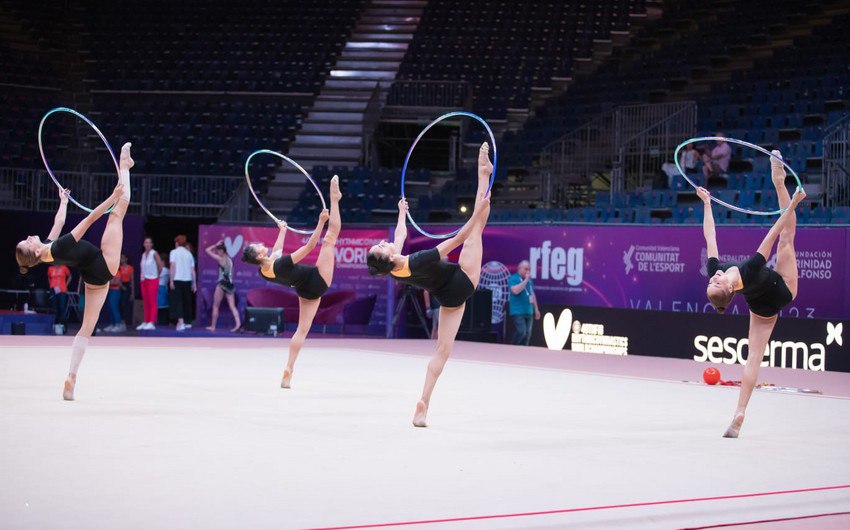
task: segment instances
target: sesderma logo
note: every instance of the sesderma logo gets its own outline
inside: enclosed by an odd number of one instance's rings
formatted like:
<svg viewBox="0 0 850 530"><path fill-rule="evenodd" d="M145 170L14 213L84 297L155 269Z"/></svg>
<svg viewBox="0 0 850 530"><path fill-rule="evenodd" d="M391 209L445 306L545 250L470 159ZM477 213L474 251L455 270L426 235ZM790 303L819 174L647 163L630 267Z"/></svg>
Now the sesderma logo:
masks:
<svg viewBox="0 0 850 530"><path fill-rule="evenodd" d="M765 366L802 369L814 371L825 371L826 346L833 344L843 346L843 323L834 324L827 321L827 334L824 343L814 343L808 344L801 341L788 341L772 340L767 344L761 366ZM747 338L726 337L698 335L694 339L693 344L698 353L694 355L694 360L708 362L730 364L746 364L746 358L743 353L745 346L748 350L749 343Z"/></svg>

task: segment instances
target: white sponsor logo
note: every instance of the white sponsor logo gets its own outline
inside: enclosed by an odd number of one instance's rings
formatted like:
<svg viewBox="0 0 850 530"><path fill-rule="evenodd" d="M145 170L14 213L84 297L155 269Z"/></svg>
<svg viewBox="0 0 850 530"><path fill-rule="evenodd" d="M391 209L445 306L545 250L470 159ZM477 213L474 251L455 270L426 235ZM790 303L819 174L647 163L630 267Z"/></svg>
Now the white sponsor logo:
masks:
<svg viewBox="0 0 850 530"><path fill-rule="evenodd" d="M827 332L826 345L830 345L834 342L839 346L843 345L842 333L843 331L843 323L834 324L828 321L827 326Z"/></svg>
<svg viewBox="0 0 850 530"><path fill-rule="evenodd" d="M566 279L567 283L571 286L581 285L583 278L583 248L573 248L565 249L561 247L553 247L551 241L547 240L543 242L541 247L530 247L529 252L529 258L532 278L537 279L538 263L540 267L540 279L546 280L551 279L559 281Z"/></svg>
<svg viewBox="0 0 850 530"><path fill-rule="evenodd" d="M338 263L355 264L365 264L366 260L367 248L345 247L341 247L337 246L334 250L336 260Z"/></svg>
<svg viewBox="0 0 850 530"><path fill-rule="evenodd" d="M632 269L636 268L638 272L681 273L685 271L685 264L680 261L680 247L676 246L651 245L647 246L639 245L631 245L629 249L624 252L623 259L625 267L625 273L628 274Z"/></svg>
<svg viewBox="0 0 850 530"><path fill-rule="evenodd" d="M773 340L766 345L761 366L765 366L789 368L800 368L813 371L825 371L825 347L824 343L813 343L809 344L799 341L785 341ZM694 338L694 346L699 353L694 355L694 360L730 364L746 364L746 359L743 354L744 348L749 346L748 338L724 337L699 335ZM843 340L842 336L843 328L843 323L834 324L828 321L827 328L826 346L834 343L841 347Z"/></svg>
<svg viewBox="0 0 850 530"><path fill-rule="evenodd" d="M543 318L543 324L544 336L548 349L553 350L562 350L564 347L569 337L572 323L572 314L571 310L567 308L562 311L558 319L557 326L554 317L552 313L546 313Z"/></svg>
<svg viewBox="0 0 850 530"><path fill-rule="evenodd" d="M232 239L229 236L224 239L224 243L226 251L229 257L234 258L241 251L243 243L243 237L241 234Z"/></svg>
<svg viewBox="0 0 850 530"><path fill-rule="evenodd" d="M628 355L628 337L605 335L603 324L584 323L573 321L571 309L567 308L561 312L556 324L554 314L546 313L543 318L544 339L549 350L562 350L569 339L572 330L571 345L570 349L575 351L616 355Z"/></svg>
<svg viewBox="0 0 850 530"><path fill-rule="evenodd" d="M632 257L635 250L635 246L631 245L628 251L624 252L623 260L625 267L625 274L629 274L634 267L632 260Z"/></svg>

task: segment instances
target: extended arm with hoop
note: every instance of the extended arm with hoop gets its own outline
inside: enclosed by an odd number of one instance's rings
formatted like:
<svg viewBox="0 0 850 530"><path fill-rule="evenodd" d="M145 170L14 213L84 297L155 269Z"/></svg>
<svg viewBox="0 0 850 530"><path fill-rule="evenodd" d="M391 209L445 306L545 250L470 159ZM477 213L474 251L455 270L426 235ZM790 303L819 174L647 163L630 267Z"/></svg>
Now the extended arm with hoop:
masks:
<svg viewBox="0 0 850 530"><path fill-rule="evenodd" d="M67 208L69 195L67 190L60 190L60 204L54 219L54 223L48 236L47 239L54 240L60 235L66 220Z"/></svg>

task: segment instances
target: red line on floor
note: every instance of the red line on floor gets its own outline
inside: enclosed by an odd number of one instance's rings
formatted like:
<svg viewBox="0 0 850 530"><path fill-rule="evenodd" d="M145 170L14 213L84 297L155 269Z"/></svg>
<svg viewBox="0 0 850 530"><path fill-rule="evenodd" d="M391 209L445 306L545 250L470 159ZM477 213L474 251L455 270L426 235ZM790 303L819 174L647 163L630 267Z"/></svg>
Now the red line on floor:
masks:
<svg viewBox="0 0 850 530"><path fill-rule="evenodd" d="M802 516L781 518L760 520L741 522L726 523L706 526L684 528L680 530L702 530L727 527L748 525L790 521L816 518L823 517L835 516L850 515L850 512L836 512L830 513L815 514Z"/></svg>
<svg viewBox="0 0 850 530"><path fill-rule="evenodd" d="M765 492L720 496L681 499L612 505L585 507L554 510L530 512L461 517L411 521L402 521L398 522L312 528L307 530L347 530L404 526L497 519L559 514L614 509L664 505L686 503L736 499L800 493L846 489L850 488L850 484L844 485Z"/></svg>

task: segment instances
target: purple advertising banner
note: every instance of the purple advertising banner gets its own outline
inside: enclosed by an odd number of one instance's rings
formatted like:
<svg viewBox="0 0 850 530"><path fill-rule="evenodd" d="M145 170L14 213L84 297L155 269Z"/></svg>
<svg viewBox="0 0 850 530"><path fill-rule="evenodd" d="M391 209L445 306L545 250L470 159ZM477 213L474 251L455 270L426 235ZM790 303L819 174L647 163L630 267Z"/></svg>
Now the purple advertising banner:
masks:
<svg viewBox="0 0 850 530"><path fill-rule="evenodd" d="M485 231L483 240L484 254L481 286L494 290L493 322L500 322L507 296L508 276L524 258L530 261L536 294L541 304L588 306L681 312L714 312L704 295L707 282L705 244L701 226L551 226L520 226L490 225ZM850 244L847 228L800 228L796 232L795 244L799 271L798 297L780 314L785 317L818 318L850 318L849 283ZM721 261L740 261L752 256L767 232L766 228L734 227L718 227L718 241ZM417 235L412 229L408 240L411 251L432 247L438 242ZM737 296L727 313L745 315L748 311L743 297ZM774 253L767 263L773 268L777 257Z"/></svg>
<svg viewBox="0 0 850 530"><path fill-rule="evenodd" d="M388 237L388 231L386 227L369 229L343 229L335 248L336 261L333 282L320 307L320 313L327 303L349 304L357 301L358 315L369 319L367 323L358 322L358 332L369 332L384 335L387 318L387 278L369 276L365 266L366 254L369 247ZM279 232L276 227L267 227L224 225L202 225L199 229L198 262L198 280L199 284L197 304L198 325L209 325L211 302L218 278L218 263L203 250L220 241L224 242L228 254L234 261L233 279L236 289L239 312L244 313L247 292L257 288L279 289L294 294L293 290L268 282L259 275L257 266L247 264L241 261L241 254L245 245L252 242L262 242L268 246L273 244ZM305 243L309 236L288 232L284 246L284 253L291 253ZM218 327L223 328L233 324L226 302L222 302ZM321 247L320 243L305 260L304 264L314 264ZM342 324L342 313L333 318L328 324ZM376 298L370 318L368 314L372 295ZM289 317L286 323L292 323Z"/></svg>

